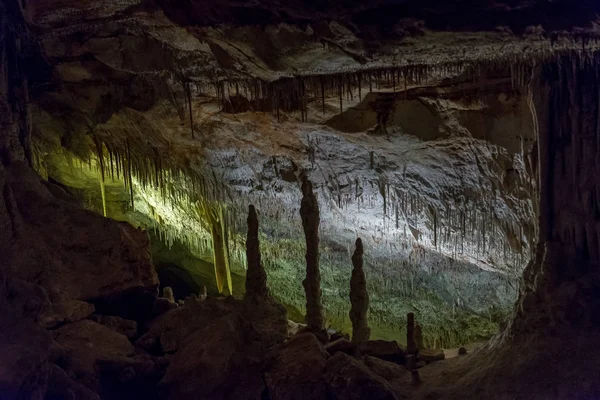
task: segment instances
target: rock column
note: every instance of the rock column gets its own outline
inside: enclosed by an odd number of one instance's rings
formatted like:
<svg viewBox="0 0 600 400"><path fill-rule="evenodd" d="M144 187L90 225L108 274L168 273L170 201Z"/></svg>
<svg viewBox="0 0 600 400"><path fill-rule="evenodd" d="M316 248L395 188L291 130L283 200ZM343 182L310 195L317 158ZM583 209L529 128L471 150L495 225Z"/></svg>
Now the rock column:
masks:
<svg viewBox="0 0 600 400"><path fill-rule="evenodd" d="M357 238L355 246L356 248L352 257L353 269L350 284L350 293L351 309L349 315L352 325L352 341L358 343L369 340L370 336L370 330L367 317L369 305L369 297L367 292L365 275L363 269L363 247L361 239Z"/></svg>
<svg viewBox="0 0 600 400"><path fill-rule="evenodd" d="M413 313L408 313L407 316L407 354L416 355L417 351L417 347L415 342L414 335L415 328L414 315Z"/></svg>
<svg viewBox="0 0 600 400"><path fill-rule="evenodd" d="M267 286L267 276L265 271L261 262L261 255L259 246L258 227L258 220L256 211L254 206L250 205L247 221L248 227L246 244L247 268L245 287L246 286L245 299L261 299L266 298L270 295Z"/></svg>
<svg viewBox="0 0 600 400"><path fill-rule="evenodd" d="M320 331L324 329L324 320L321 296L319 261L319 242L318 229L320 221L318 204L316 197L313 192L311 182L304 176L302 184L302 189L303 197L301 203L300 211L306 242L306 277L303 283L306 295L306 322L309 330L314 331Z"/></svg>
<svg viewBox="0 0 600 400"><path fill-rule="evenodd" d="M425 348L423 340L423 334L421 326L417 323L415 326L414 331L414 340L416 345L418 349L425 349Z"/></svg>

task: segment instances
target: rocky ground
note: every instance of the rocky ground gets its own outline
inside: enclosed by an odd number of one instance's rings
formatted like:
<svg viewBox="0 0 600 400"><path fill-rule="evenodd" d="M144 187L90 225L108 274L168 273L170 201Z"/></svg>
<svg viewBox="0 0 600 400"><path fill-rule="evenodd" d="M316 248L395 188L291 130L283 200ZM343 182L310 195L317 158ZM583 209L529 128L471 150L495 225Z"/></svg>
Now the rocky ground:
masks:
<svg viewBox="0 0 600 400"><path fill-rule="evenodd" d="M12 257L28 252L32 262L19 265L20 275L6 271L1 293L0 352L3 356L0 372L0 393L3 399L122 399L134 397L170 399L222 399L363 398L402 399L411 389L411 374L406 368L407 352L394 341L373 340L355 344L342 334L333 332L313 334L287 320L285 309L269 297L247 297L243 300L227 297L188 297L176 303L172 291L163 289L164 297L158 297L156 273L148 259L148 241L128 242L130 235L146 235L124 224L104 219L73 204L71 198L57 186L43 182L25 167L13 167L2 171L5 195L3 204L10 208ZM42 259L48 252L43 241L24 243L18 240L27 229L51 229L56 251L62 246L71 250L67 258L60 260L60 250L52 260ZM108 247L102 253L113 256L111 263L86 266L87 259L95 256L91 248L76 243L83 238L92 240L92 234ZM444 358L443 352L421 349L414 369ZM56 266L41 274L34 267L53 261ZM42 210L46 219L32 218L24 210ZM26 207L23 202L35 202L36 207ZM19 185L26 185L27 192L19 191ZM56 290L53 284L58 281L62 287ZM70 220L64 225L61 216Z"/></svg>

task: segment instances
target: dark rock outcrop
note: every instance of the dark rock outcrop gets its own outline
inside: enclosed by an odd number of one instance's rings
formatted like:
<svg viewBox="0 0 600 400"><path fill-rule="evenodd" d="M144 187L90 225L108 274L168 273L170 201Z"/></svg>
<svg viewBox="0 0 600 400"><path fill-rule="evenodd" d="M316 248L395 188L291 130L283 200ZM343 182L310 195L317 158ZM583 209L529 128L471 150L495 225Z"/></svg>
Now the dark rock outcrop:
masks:
<svg viewBox="0 0 600 400"><path fill-rule="evenodd" d="M138 337L138 323L134 321L115 316L97 315L97 322L105 326L110 328L132 340Z"/></svg>
<svg viewBox="0 0 600 400"><path fill-rule="evenodd" d="M348 340L344 338L340 338L327 344L325 348L330 355L332 355L338 352L342 352L350 355L354 355L357 353L358 347L356 343Z"/></svg>
<svg viewBox="0 0 600 400"><path fill-rule="evenodd" d="M400 398L407 398L410 391L411 374L404 366L400 366L394 363L388 362L376 357L368 356L363 356L363 360L366 366L375 374L386 380L391 386L395 394Z"/></svg>
<svg viewBox="0 0 600 400"><path fill-rule="evenodd" d="M328 387L325 376L328 353L316 337L310 333L302 333L292 338L281 347L278 352L270 361L264 375L269 397L274 400L328 399Z"/></svg>
<svg viewBox="0 0 600 400"><path fill-rule="evenodd" d="M357 400L362 399L385 400L396 400L397 398L391 386L386 380L372 372L364 363L343 353L339 352L327 360L326 365L329 388L333 399Z"/></svg>
<svg viewBox="0 0 600 400"><path fill-rule="evenodd" d="M406 362L405 351L400 347L396 341L374 340L359 343L359 349L361 354L379 358L380 359L398 364L403 364Z"/></svg>
<svg viewBox="0 0 600 400"><path fill-rule="evenodd" d="M68 300L53 304L53 309L57 316L61 322L70 323L77 322L88 317L94 313L95 309L94 305L89 303L77 300Z"/></svg>
<svg viewBox="0 0 600 400"><path fill-rule="evenodd" d="M260 343L260 334L237 313L231 313L198 330L191 335L172 358L165 375L160 383L161 398L176 400L187 399L208 399L212 400L229 399L261 399L264 388L264 384L261 375L260 359L264 351Z"/></svg>
<svg viewBox="0 0 600 400"><path fill-rule="evenodd" d="M7 309L1 309L0 325L0 398L4 400L22 399L43 400L45 395L48 381L49 366L48 362L49 352L52 340L51 335L44 329L26 317L14 318L8 318L5 314Z"/></svg>
<svg viewBox="0 0 600 400"><path fill-rule="evenodd" d="M47 391L45 396L45 400L63 400L67 399L86 400L100 400L100 396L87 388L83 385L78 383L71 379L65 371L57 365L51 364L49 370L49 377Z"/></svg>
<svg viewBox="0 0 600 400"><path fill-rule="evenodd" d="M134 355L134 347L126 337L109 328L90 320L83 320L72 324L65 325L54 332L56 342L68 350L71 357L69 368L75 375L78 381L95 392L100 392L100 384L96 366L97 360L105 360L118 359Z"/></svg>
<svg viewBox="0 0 600 400"><path fill-rule="evenodd" d="M113 221L54 197L33 171L21 164L6 168L5 192L11 193L12 205L9 212L14 233L8 245L8 256L5 260L12 276L42 286L53 302L69 300L80 300L94 302L105 300L120 308L115 303L123 294L134 290L156 296L158 280L150 258L148 234L125 223Z"/></svg>

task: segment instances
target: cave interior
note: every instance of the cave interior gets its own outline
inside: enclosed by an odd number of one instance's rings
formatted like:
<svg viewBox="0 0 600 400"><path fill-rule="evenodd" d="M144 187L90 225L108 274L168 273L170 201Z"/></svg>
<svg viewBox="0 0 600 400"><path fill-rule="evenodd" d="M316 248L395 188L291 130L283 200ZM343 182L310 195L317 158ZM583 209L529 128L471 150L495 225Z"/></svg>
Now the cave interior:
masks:
<svg viewBox="0 0 600 400"><path fill-rule="evenodd" d="M214 399L600 399L600 68L600 3L595 0L375 0L371 1L211 0L0 0L0 399Z"/></svg>

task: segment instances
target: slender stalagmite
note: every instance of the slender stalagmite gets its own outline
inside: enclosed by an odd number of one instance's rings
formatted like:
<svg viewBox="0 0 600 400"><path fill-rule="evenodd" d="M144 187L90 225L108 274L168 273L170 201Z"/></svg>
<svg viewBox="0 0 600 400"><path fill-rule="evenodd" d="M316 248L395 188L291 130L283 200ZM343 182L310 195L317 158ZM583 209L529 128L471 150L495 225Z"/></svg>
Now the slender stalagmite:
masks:
<svg viewBox="0 0 600 400"><path fill-rule="evenodd" d="M248 227L246 244L247 266L246 280L245 287L246 285L245 299L262 299L269 296L267 285L267 276L265 271L261 262L261 257L259 245L258 228L258 220L256 211L254 206L250 205L247 221Z"/></svg>
<svg viewBox="0 0 600 400"><path fill-rule="evenodd" d="M412 313L408 313L407 316L407 354L415 355L417 352L417 348L414 337L414 314Z"/></svg>
<svg viewBox="0 0 600 400"><path fill-rule="evenodd" d="M301 203L300 213L306 240L306 277L303 283L306 295L306 322L309 330L316 332L324 330L324 322L323 309L321 301L320 275L319 264L319 241L318 230L320 221L318 204L316 197L313 192L311 183L305 175L302 184L302 189L303 197Z"/></svg>
<svg viewBox="0 0 600 400"><path fill-rule="evenodd" d="M414 335L413 335L415 343L418 349L423 349L425 348L423 340L423 334L421 326L417 323L414 328Z"/></svg>
<svg viewBox="0 0 600 400"><path fill-rule="evenodd" d="M367 315L369 307L369 297L367 292L365 275L363 269L363 249L362 240L358 238L355 245L356 249L352 257L353 269L350 284L350 293L351 309L349 314L352 325L352 342L359 343L369 340L370 336L370 330L368 323Z"/></svg>

